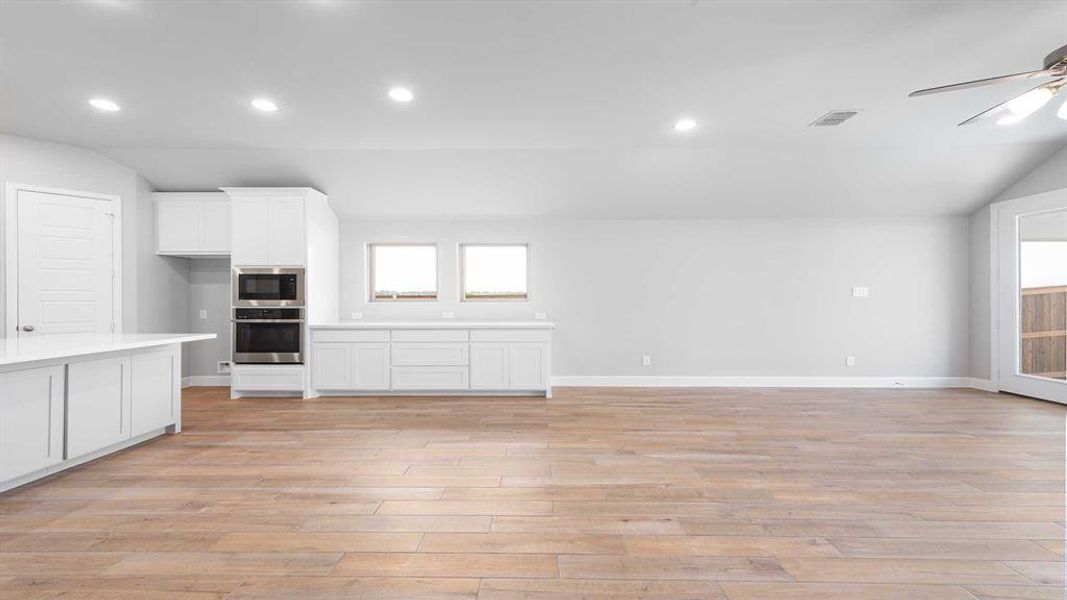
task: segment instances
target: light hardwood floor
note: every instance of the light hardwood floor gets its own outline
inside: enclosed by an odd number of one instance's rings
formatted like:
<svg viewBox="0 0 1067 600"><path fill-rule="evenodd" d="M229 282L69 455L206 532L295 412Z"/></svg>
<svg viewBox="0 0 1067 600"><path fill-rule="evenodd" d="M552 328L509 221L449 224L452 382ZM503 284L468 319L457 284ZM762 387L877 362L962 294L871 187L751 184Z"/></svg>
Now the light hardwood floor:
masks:
<svg viewBox="0 0 1067 600"><path fill-rule="evenodd" d="M555 398L422 398L229 399L223 388L186 389L183 431L0 496L0 586L4 598L208 599L513 599L946 600L1064 598L1064 407L1020 398L963 390L726 390L560 389Z"/></svg>

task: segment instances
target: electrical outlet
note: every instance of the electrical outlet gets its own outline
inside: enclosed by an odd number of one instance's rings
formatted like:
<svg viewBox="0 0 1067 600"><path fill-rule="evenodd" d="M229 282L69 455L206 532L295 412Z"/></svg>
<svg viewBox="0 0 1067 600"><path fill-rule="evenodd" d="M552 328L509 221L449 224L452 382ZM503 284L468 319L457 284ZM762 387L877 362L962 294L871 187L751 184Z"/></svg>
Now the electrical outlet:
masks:
<svg viewBox="0 0 1067 600"><path fill-rule="evenodd" d="M546 319L546 313L544 312L536 312L533 317L537 320L542 320Z"/></svg>
<svg viewBox="0 0 1067 600"><path fill-rule="evenodd" d="M856 357L854 356L846 356L846 358L845 363L847 367L854 367L856 364Z"/></svg>
<svg viewBox="0 0 1067 600"><path fill-rule="evenodd" d="M358 320L363 319L363 313L359 312L353 312L350 314L350 318L354 320Z"/></svg>
<svg viewBox="0 0 1067 600"><path fill-rule="evenodd" d="M231 372L231 363L228 361L218 361L217 366L217 372L221 374L227 374Z"/></svg>
<svg viewBox="0 0 1067 600"><path fill-rule="evenodd" d="M442 318L445 319L453 319L455 316L454 312L442 312Z"/></svg>
<svg viewBox="0 0 1067 600"><path fill-rule="evenodd" d="M649 355L642 355L641 360L642 367L643 366L651 366L652 362L652 357Z"/></svg>
<svg viewBox="0 0 1067 600"><path fill-rule="evenodd" d="M199 312L199 319L204 320L208 318L208 311L205 309L200 309Z"/></svg>
<svg viewBox="0 0 1067 600"><path fill-rule="evenodd" d="M869 297L869 288L862 286L852 287L852 297Z"/></svg>

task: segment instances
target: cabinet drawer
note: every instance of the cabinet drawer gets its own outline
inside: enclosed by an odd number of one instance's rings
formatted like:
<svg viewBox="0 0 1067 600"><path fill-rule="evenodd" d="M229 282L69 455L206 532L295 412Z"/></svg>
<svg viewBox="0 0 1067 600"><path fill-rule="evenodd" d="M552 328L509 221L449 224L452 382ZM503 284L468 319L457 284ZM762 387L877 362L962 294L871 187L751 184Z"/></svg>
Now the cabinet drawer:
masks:
<svg viewBox="0 0 1067 600"><path fill-rule="evenodd" d="M472 330L470 333L470 342L548 342L551 338L551 330L508 330L486 329L484 330Z"/></svg>
<svg viewBox="0 0 1067 600"><path fill-rule="evenodd" d="M402 330L392 330L392 341L397 342L468 342L468 330L435 329L431 330L412 330L402 329Z"/></svg>
<svg viewBox="0 0 1067 600"><path fill-rule="evenodd" d="M231 375L231 385L235 390L244 391L302 391L304 387L304 366L250 366L234 365Z"/></svg>
<svg viewBox="0 0 1067 600"><path fill-rule="evenodd" d="M461 343L444 342L408 343L399 343L393 342L391 346L391 364L395 366L454 366L467 365L469 345L465 342Z"/></svg>
<svg viewBox="0 0 1067 600"><path fill-rule="evenodd" d="M313 341L318 342L389 342L389 330L359 330L315 330L313 333Z"/></svg>
<svg viewBox="0 0 1067 600"><path fill-rule="evenodd" d="M392 367L392 390L458 390L469 389L468 378L468 369L464 367Z"/></svg>

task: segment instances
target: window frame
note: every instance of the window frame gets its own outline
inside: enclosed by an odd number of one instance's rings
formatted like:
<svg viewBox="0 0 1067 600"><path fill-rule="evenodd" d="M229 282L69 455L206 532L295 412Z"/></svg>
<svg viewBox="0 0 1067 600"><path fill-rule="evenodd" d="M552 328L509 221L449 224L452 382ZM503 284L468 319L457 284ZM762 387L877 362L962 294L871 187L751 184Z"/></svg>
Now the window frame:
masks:
<svg viewBox="0 0 1067 600"><path fill-rule="evenodd" d="M401 304L414 303L418 304L439 302L441 294L440 285L440 258L439 245L435 242L367 242L365 248L367 280L367 302L372 303L396 303ZM423 298L377 298L375 292L375 248L380 247L432 247L434 251L434 296Z"/></svg>
<svg viewBox="0 0 1067 600"><path fill-rule="evenodd" d="M529 303L531 299L531 244L527 242L464 242L457 245L457 260L459 272L458 290L459 302L464 303L468 302L475 303ZM526 285L525 298L495 298L491 297L473 298L467 298L466 279L467 260L465 251L467 247L524 247L526 251L525 262L526 271L525 275Z"/></svg>

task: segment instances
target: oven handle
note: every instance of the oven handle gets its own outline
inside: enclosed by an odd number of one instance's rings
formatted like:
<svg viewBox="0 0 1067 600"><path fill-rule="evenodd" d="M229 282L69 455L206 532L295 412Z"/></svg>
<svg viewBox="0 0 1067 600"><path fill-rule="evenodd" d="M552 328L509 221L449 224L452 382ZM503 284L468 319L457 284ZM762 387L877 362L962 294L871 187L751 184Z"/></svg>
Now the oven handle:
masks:
<svg viewBox="0 0 1067 600"><path fill-rule="evenodd" d="M231 319L231 322L236 324L239 323L290 323L297 324L304 323L306 319Z"/></svg>

